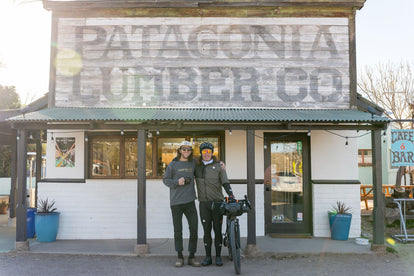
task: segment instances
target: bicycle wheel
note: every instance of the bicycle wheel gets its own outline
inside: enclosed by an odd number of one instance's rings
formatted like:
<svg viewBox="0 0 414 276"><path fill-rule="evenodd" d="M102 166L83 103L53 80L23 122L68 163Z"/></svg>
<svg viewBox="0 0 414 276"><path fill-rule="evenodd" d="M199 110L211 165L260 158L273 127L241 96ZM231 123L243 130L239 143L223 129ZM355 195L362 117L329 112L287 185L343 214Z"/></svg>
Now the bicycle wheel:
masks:
<svg viewBox="0 0 414 276"><path fill-rule="evenodd" d="M226 238L225 236L226 244L227 248L228 246L229 260L232 261L233 259L231 243L231 237L230 228L231 228L230 226L231 222L229 221L227 222L226 233Z"/></svg>
<svg viewBox="0 0 414 276"><path fill-rule="evenodd" d="M232 256L235 270L236 274L240 274L241 270L240 265L240 236L237 222L233 221L231 222L230 237L230 243L232 250Z"/></svg>

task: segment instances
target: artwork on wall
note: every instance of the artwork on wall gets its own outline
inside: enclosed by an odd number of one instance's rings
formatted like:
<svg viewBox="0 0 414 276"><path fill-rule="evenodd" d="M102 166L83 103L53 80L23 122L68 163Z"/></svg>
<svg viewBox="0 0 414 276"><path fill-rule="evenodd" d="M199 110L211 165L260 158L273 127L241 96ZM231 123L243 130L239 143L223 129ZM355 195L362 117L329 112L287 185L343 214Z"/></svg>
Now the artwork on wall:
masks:
<svg viewBox="0 0 414 276"><path fill-rule="evenodd" d="M58 167L75 167L75 137L57 137L55 141L55 166Z"/></svg>

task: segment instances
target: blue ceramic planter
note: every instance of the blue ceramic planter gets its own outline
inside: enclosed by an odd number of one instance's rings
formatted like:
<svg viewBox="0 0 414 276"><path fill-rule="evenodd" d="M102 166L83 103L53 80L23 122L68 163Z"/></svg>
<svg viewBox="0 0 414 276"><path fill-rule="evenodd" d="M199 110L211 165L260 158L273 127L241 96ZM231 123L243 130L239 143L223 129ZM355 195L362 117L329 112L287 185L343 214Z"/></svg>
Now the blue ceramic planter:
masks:
<svg viewBox="0 0 414 276"><path fill-rule="evenodd" d="M331 233L331 239L334 240L348 240L351 222L352 216L352 214L334 214L330 213L328 214L329 218L329 221Z"/></svg>
<svg viewBox="0 0 414 276"><path fill-rule="evenodd" d="M29 208L28 206L27 211L27 238L33 238L35 233L35 212L38 210L35 208Z"/></svg>
<svg viewBox="0 0 414 276"><path fill-rule="evenodd" d="M58 212L55 212L51 213L35 213L35 222L36 236L38 241L41 242L52 242L56 240L59 224L59 219L60 213Z"/></svg>

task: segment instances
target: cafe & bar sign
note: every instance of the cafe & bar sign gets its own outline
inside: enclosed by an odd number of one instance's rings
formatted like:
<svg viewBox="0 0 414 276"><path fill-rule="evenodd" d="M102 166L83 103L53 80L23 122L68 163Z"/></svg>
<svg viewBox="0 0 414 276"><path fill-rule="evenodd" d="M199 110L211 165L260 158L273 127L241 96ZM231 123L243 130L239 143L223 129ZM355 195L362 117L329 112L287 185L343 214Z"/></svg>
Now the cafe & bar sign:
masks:
<svg viewBox="0 0 414 276"><path fill-rule="evenodd" d="M391 130L391 166L414 166L414 130L410 129L405 129L401 130L399 129Z"/></svg>

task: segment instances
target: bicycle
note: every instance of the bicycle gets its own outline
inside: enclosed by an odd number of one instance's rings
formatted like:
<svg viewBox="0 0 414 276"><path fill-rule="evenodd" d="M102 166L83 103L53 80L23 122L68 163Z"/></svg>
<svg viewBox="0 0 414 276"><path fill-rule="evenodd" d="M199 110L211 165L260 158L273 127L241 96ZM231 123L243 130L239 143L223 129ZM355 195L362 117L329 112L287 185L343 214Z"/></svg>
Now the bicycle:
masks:
<svg viewBox="0 0 414 276"><path fill-rule="evenodd" d="M239 221L238 216L242 215L243 213L248 212L251 208L250 202L245 194L244 200L230 200L227 196L225 200L221 205L220 208L223 214L226 215L226 231L224 235L223 242L224 246L228 246L229 258L233 262L236 274L240 274L241 270L240 255L240 234Z"/></svg>

